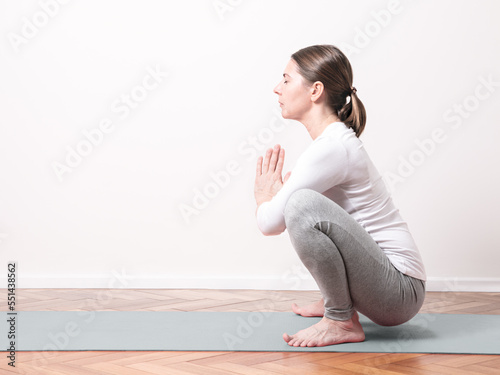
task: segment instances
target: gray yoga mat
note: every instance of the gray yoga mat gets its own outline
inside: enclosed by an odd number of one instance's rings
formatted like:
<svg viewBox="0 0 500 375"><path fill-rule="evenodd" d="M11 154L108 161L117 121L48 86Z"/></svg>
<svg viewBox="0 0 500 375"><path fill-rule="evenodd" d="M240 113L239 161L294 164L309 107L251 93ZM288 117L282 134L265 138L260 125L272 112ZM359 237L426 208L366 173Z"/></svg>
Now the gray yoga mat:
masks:
<svg viewBox="0 0 500 375"><path fill-rule="evenodd" d="M321 318L305 318L292 313L274 312L159 312L71 311L67 312L53 311L17 312L15 320L16 351L64 350L69 351L268 351L374 352L401 353L448 353L471 354L500 354L500 315L419 314L407 323L394 327L382 327L359 315L366 335L366 341L359 343L350 343L318 348L296 348L288 346L282 339L283 331L292 334L317 322ZM12 316L2 311L4 332L1 336L3 340L2 351L9 347L8 333L11 326L6 320Z"/></svg>

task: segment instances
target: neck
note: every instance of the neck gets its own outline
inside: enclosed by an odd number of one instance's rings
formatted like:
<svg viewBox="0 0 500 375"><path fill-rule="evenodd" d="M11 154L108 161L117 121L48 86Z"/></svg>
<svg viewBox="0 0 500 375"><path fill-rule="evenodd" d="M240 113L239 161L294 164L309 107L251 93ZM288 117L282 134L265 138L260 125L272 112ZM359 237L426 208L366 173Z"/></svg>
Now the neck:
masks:
<svg viewBox="0 0 500 375"><path fill-rule="evenodd" d="M315 115L310 116L302 121L300 121L306 128L310 135L313 140L314 140L321 135L327 126L335 122L340 122L338 116L334 113L323 113Z"/></svg>

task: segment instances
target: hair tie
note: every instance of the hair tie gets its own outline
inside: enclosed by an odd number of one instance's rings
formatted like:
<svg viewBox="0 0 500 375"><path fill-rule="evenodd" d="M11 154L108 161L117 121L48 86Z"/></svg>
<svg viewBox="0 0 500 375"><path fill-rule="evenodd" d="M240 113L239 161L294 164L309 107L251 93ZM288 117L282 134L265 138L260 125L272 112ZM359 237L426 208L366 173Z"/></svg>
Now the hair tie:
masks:
<svg viewBox="0 0 500 375"><path fill-rule="evenodd" d="M356 94L357 90L355 87L351 87L351 92L352 94Z"/></svg>

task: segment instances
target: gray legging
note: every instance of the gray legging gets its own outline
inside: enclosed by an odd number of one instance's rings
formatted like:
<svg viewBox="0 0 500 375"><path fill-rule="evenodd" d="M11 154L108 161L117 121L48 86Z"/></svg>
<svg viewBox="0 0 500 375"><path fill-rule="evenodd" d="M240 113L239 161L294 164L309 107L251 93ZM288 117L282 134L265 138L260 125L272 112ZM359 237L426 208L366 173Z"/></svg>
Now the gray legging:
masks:
<svg viewBox="0 0 500 375"><path fill-rule="evenodd" d="M401 324L415 316L421 307L425 296L425 282L402 273L393 266L383 251L362 226L337 204L318 192L308 189L302 189L293 193L286 205L284 213L286 225L292 243L300 258L315 280L324 299L325 317L335 320L349 320L352 316L355 309L379 325L390 326Z"/></svg>

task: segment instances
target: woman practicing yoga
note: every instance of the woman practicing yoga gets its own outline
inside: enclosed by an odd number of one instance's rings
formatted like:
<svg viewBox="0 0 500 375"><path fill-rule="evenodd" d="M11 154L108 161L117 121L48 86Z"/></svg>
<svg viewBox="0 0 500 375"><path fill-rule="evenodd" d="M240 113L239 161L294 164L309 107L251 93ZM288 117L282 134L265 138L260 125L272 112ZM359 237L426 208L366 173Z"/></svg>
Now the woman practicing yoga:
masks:
<svg viewBox="0 0 500 375"><path fill-rule="evenodd" d="M305 307L291 306L294 312L303 316L318 316L323 317L317 324L292 335L284 334L283 338L290 346L323 346L342 343L363 341L365 336L359 320L358 311L379 325L390 326L402 324L417 314L424 301L426 275L419 252L406 223L395 206L380 175L372 163L359 138L365 126L366 114L353 83L352 69L347 57L336 47L329 45L317 45L304 48L293 54L284 71L283 78L273 91L278 95L283 118L297 120L305 126L313 141L297 161L293 170L282 177L285 152L278 144L258 158L255 183L256 213L258 227L264 235L277 235L287 229L293 246L318 285L323 299Z"/></svg>

